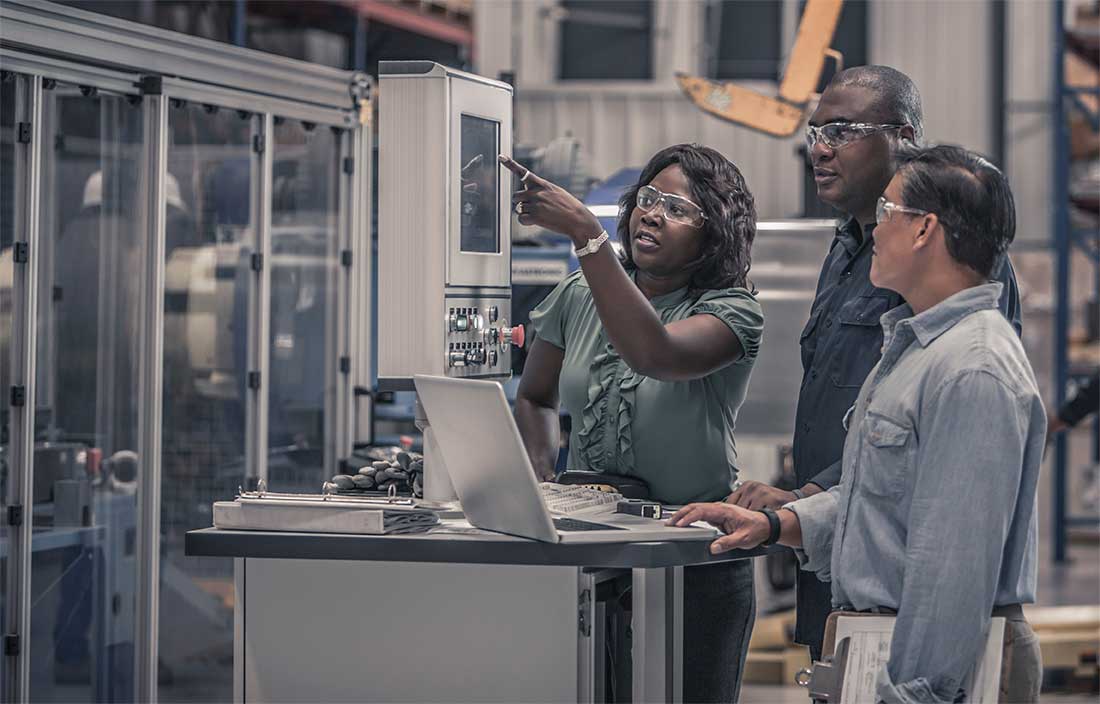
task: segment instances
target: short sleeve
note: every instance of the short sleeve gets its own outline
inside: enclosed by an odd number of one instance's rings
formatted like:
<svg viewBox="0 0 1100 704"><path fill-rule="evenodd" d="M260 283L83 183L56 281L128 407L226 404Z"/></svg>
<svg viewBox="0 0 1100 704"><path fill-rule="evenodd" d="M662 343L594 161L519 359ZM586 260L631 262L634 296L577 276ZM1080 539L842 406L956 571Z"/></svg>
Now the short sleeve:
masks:
<svg viewBox="0 0 1100 704"><path fill-rule="evenodd" d="M573 297L572 292L582 279L582 272L577 270L562 280L530 314L530 323L539 338L561 349L565 349L566 345L565 323L569 316ZM534 336L527 338L533 340Z"/></svg>
<svg viewBox="0 0 1100 704"><path fill-rule="evenodd" d="M738 338L744 353L736 363L751 363L757 358L764 324L764 317L760 304L750 292L742 288L732 288L707 291L689 311L689 315L707 314L712 315L725 323Z"/></svg>

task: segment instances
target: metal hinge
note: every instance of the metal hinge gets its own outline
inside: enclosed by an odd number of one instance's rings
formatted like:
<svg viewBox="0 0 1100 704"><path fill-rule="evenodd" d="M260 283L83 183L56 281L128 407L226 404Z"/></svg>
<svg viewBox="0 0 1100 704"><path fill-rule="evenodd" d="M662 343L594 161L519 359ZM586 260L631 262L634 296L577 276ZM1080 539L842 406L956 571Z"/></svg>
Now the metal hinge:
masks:
<svg viewBox="0 0 1100 704"><path fill-rule="evenodd" d="M261 384L261 373L258 371L249 371L248 374L247 381L249 389L259 389Z"/></svg>
<svg viewBox="0 0 1100 704"><path fill-rule="evenodd" d="M345 249L340 252L341 261L341 265L344 267L350 268L352 264L352 251L349 249Z"/></svg>
<svg viewBox="0 0 1100 704"><path fill-rule="evenodd" d="M339 358L339 368L340 372L345 374L350 373L351 367L351 361L349 356L343 356Z"/></svg>
<svg viewBox="0 0 1100 704"><path fill-rule="evenodd" d="M17 130L17 140L19 143L30 144L32 137L32 124L28 122L19 122Z"/></svg>
<svg viewBox="0 0 1100 704"><path fill-rule="evenodd" d="M258 272L262 271L263 267L263 253L251 253L251 259L250 266L253 271Z"/></svg>
<svg viewBox="0 0 1100 704"><path fill-rule="evenodd" d="M581 591L578 600L578 628L581 635L588 637L591 635L591 625L589 622L587 614L588 610L588 606L591 600L591 593L589 589L585 589Z"/></svg>
<svg viewBox="0 0 1100 704"><path fill-rule="evenodd" d="M253 151L258 154L262 154L265 149L265 139L264 135L258 134L253 136Z"/></svg>
<svg viewBox="0 0 1100 704"><path fill-rule="evenodd" d="M4 656L18 656L21 652L21 637L17 634L5 634L4 639Z"/></svg>
<svg viewBox="0 0 1100 704"><path fill-rule="evenodd" d="M163 78L160 76L151 76L142 76L139 81L138 86L142 94L147 95L159 95L163 93Z"/></svg>
<svg viewBox="0 0 1100 704"><path fill-rule="evenodd" d="M13 248L13 261L16 263L27 263L29 260L29 243L25 242L15 242Z"/></svg>
<svg viewBox="0 0 1100 704"><path fill-rule="evenodd" d="M343 169L344 173L349 175L354 173L354 159L351 157L345 157L343 160Z"/></svg>
<svg viewBox="0 0 1100 704"><path fill-rule="evenodd" d="M23 525L24 515L23 505L14 504L16 505L9 505L7 513L7 525L15 527Z"/></svg>
<svg viewBox="0 0 1100 704"><path fill-rule="evenodd" d="M21 407L25 405L26 397L26 391L25 386L16 385L11 387L10 396L10 405L14 407Z"/></svg>

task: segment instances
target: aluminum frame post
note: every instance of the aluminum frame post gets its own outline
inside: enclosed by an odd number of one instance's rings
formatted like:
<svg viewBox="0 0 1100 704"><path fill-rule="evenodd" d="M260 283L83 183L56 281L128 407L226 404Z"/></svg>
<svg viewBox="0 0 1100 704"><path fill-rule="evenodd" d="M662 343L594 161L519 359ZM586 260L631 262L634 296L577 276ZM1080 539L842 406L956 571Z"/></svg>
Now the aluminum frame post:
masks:
<svg viewBox="0 0 1100 704"><path fill-rule="evenodd" d="M353 345L350 353L352 368L351 387L352 419L350 425L351 450L356 442L373 443L373 397L371 393L373 382L371 375L374 355L371 330L374 316L373 283L373 260L371 223L372 203L372 126L368 112L368 120L353 132L353 150L359 168L354 171L352 182L351 243L353 254L351 271L350 336Z"/></svg>
<svg viewBox="0 0 1100 704"><path fill-rule="evenodd" d="M139 364L139 400L138 447L139 463L137 541L137 600L135 616L135 700L153 703L157 701L161 475L162 463L164 285L165 278L166 214L165 186L167 170L168 100L164 94L150 94L143 100L145 157L143 169L143 221L150 236L145 260L141 350Z"/></svg>
<svg viewBox="0 0 1100 704"><path fill-rule="evenodd" d="M249 382L246 386L246 439L245 454L246 480L268 480L268 438L270 378L270 302L272 257L271 234L272 219L273 137L273 117L269 112L253 117L251 168L252 175L250 217L254 232L252 274L250 278L248 342Z"/></svg>
<svg viewBox="0 0 1100 704"><path fill-rule="evenodd" d="M326 394L326 443L325 462L326 474L331 475L340 471L340 462L349 456L352 448L354 361L351 352L352 340L356 339L354 314L355 267L358 259L364 258L357 251L354 228L360 203L356 173L370 166L363 163L357 149L360 129L342 130L338 134L340 163L346 167L340 169L337 205L339 216L336 258L337 266L336 285L332 295L333 309L329 312L333 326L328 337L334 357L332 361L331 395Z"/></svg>
<svg viewBox="0 0 1100 704"><path fill-rule="evenodd" d="M15 213L14 244L25 244L30 257L23 263L13 262L10 389L1 390L14 396L9 401L9 472L6 502L9 512L14 508L22 514L17 522L11 514L7 515L9 546L7 580L5 651L11 637L14 653L4 653L5 701L25 702L30 700L29 680L32 544L34 416L35 400L35 348L37 332L37 268L34 255L39 242L41 181L43 89L41 76L20 77L16 97L15 120L31 125L30 141L15 143ZM16 387L22 387L22 402L14 404Z"/></svg>

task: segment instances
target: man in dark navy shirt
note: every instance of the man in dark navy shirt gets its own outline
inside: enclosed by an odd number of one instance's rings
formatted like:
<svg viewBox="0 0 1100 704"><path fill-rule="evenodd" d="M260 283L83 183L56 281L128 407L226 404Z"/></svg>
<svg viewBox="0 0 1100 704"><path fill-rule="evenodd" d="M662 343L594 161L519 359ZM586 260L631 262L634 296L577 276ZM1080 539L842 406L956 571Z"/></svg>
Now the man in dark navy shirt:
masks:
<svg viewBox="0 0 1100 704"><path fill-rule="evenodd" d="M845 214L823 265L808 322L800 335L801 355L804 373L798 400L793 441L793 461L799 489L789 492L754 481L744 482L726 501L751 509L778 508L788 502L829 489L839 482L845 436L844 419L865 379L879 359L883 340L879 317L902 302L898 293L874 287L869 278L876 204L895 172L891 149L901 140L919 142L922 135L922 111L918 89L906 75L885 66L860 66L836 74L824 93L807 127L807 143L819 198ZM825 621L831 609L831 586L818 580L813 573L798 572L796 641L809 646L814 660L819 659ZM1020 334L1019 296L1014 273L1006 257L993 277L1004 284L999 308Z"/></svg>

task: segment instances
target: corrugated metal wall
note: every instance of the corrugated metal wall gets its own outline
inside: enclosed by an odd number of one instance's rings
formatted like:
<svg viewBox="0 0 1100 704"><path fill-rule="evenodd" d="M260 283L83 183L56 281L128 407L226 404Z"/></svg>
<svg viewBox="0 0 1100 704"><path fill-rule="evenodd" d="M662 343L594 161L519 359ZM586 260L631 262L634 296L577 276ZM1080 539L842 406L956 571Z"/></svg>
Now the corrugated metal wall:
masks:
<svg viewBox="0 0 1100 704"><path fill-rule="evenodd" d="M762 218L780 218L799 214L802 202L802 165L795 151L799 139L776 140L703 114L684 99L671 79L676 71L698 72L703 56L702 29L704 8L703 0L656 0L654 50L657 75L652 82L556 82L558 20L554 0L476 0L477 71L495 77L500 70L517 71L516 139L538 145L569 132L578 138L589 154L593 176L604 177L623 166L640 165L657 149L678 141L700 141L721 150L742 168L756 197ZM923 96L927 140L957 143L986 153L993 147L991 91L991 4L983 0L882 0L871 4L869 15L869 60L901 69L915 80ZM1006 157L1017 195L1021 239L1046 237L1048 210L1044 195L1049 172L1049 132L1031 115L1018 110L1009 116ZM1050 62L1048 4L1020 1L1008 5L1008 101L1046 100ZM798 9L798 0L784 0L787 47L793 39ZM756 83L759 90L775 90L774 85Z"/></svg>
<svg viewBox="0 0 1100 704"><path fill-rule="evenodd" d="M614 91L556 90L521 91L516 110L517 135L521 141L540 144L569 132L581 142L589 156L591 172L597 177L607 176L623 166L641 166L662 146L683 142L698 142L717 148L741 168L757 201L758 211L762 217L775 218L796 215L801 212L801 161L794 153L799 139L779 140L714 119L694 107L675 89L646 88Z"/></svg>

